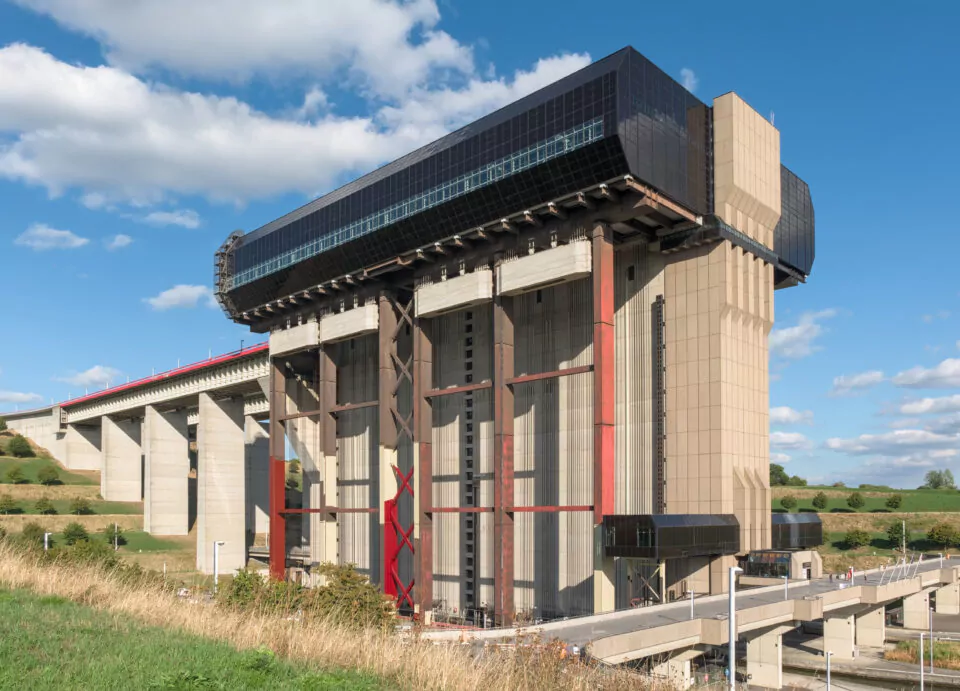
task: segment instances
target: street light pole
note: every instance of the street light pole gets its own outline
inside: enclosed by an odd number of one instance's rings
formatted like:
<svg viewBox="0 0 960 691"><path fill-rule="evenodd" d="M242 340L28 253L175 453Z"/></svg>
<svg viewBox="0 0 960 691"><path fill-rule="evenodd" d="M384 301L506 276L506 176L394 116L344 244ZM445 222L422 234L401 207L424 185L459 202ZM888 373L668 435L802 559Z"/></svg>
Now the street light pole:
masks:
<svg viewBox="0 0 960 691"><path fill-rule="evenodd" d="M832 651L825 651L826 663L826 691L831 691L831 658L833 654Z"/></svg>
<svg viewBox="0 0 960 691"><path fill-rule="evenodd" d="M44 548L45 552L49 550L49 540L50 536L54 533L49 532L45 532L44 535Z"/></svg>
<svg viewBox="0 0 960 691"><path fill-rule="evenodd" d="M784 599L785 601L789 599L788 585L789 583L789 576L785 576L783 577L784 581Z"/></svg>
<svg viewBox="0 0 960 691"><path fill-rule="evenodd" d="M734 691L736 684L736 646L737 638L736 615L736 575L742 572L741 568L734 566L729 568L729 578L728 589L729 591L728 602L728 671L729 687L730 691Z"/></svg>
<svg viewBox="0 0 960 691"><path fill-rule="evenodd" d="M921 631L919 641L919 655L918 655L920 670L920 691L924 691L924 663L923 656L924 650L923 641L925 633Z"/></svg>
<svg viewBox="0 0 960 691"><path fill-rule="evenodd" d="M934 674L934 643L933 620L934 609L930 606L929 611L929 620L930 652L929 656L930 660L930 674Z"/></svg>
<svg viewBox="0 0 960 691"><path fill-rule="evenodd" d="M690 590L690 619L693 620L694 618L695 594L695 591Z"/></svg>
<svg viewBox="0 0 960 691"><path fill-rule="evenodd" d="M220 547L226 544L222 541L214 541L213 546L213 565L214 587L214 591L216 594L218 587L219 556Z"/></svg>

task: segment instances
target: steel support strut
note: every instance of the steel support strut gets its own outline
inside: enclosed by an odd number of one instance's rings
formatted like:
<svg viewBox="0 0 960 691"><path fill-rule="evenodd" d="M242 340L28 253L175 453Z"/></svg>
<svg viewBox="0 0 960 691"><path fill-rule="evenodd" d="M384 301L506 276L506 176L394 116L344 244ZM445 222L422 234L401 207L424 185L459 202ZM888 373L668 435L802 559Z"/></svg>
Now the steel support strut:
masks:
<svg viewBox="0 0 960 691"><path fill-rule="evenodd" d="M508 383L514 377L514 343L513 298L500 294L498 284L493 305L493 324L494 472L494 618L499 625L509 625L513 622L515 613L514 592L514 516L508 509L514 505L514 394Z"/></svg>
<svg viewBox="0 0 960 691"><path fill-rule="evenodd" d="M418 488L417 510L419 529L419 537L417 559L417 600L421 617L428 617L432 609L433 597L433 572L432 515L431 511L433 474L432 469L432 407L426 394L432 390L433 344L424 318L416 317L414 321L413 336L413 366L414 376L413 427L416 450Z"/></svg>
<svg viewBox="0 0 960 691"><path fill-rule="evenodd" d="M270 574L273 579L281 580L285 578L286 568L286 520L284 514L286 508L285 491L285 426L283 419L286 414L286 383L284 363L281 359L274 358L271 363L269 408L270 412L269 433L269 462L268 477L269 499L269 560Z"/></svg>
<svg viewBox="0 0 960 691"><path fill-rule="evenodd" d="M614 514L615 423L614 282L614 255L611 230L603 223L596 225L592 233L593 267L593 323L594 459L594 524L602 524L603 516Z"/></svg>

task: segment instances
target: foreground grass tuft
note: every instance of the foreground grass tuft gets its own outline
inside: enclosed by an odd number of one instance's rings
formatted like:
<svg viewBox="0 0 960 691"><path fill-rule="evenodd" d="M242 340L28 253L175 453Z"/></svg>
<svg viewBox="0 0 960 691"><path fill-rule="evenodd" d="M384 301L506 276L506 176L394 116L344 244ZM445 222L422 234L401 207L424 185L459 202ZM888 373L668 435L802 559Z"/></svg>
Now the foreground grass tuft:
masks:
<svg viewBox="0 0 960 691"><path fill-rule="evenodd" d="M0 688L41 689L381 689L380 681L371 676L353 672L321 672L280 660L268 649L239 651L225 643L139 624L127 617L96 610L54 595L38 596L23 590L0 591L0 625L6 633L0 640Z"/></svg>

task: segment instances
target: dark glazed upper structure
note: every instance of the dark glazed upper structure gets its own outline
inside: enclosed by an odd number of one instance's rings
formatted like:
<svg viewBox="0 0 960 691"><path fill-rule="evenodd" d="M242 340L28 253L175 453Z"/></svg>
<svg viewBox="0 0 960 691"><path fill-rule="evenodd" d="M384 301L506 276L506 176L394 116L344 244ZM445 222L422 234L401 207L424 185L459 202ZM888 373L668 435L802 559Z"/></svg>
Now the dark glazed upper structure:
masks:
<svg viewBox="0 0 960 691"><path fill-rule="evenodd" d="M383 261L402 253L586 188L629 175L696 214L706 216L713 212L712 130L711 109L629 46L247 234L233 233L217 254L215 284L217 299L231 318L238 319L243 312ZM784 168L784 216L776 230L777 242L796 274L808 274L813 257L813 211L806 185ZM796 219L786 218L788 209L799 214Z"/></svg>

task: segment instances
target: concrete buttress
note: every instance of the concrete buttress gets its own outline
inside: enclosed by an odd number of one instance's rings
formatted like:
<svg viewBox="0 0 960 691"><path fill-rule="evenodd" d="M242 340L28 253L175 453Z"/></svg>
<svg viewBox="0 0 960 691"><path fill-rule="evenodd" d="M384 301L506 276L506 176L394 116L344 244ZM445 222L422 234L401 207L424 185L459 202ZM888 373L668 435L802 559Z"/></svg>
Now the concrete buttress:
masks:
<svg viewBox="0 0 960 691"><path fill-rule="evenodd" d="M885 606L881 604L866 612L856 616L856 631L855 635L856 645L860 647L883 648L885 639Z"/></svg>
<svg viewBox="0 0 960 691"><path fill-rule="evenodd" d="M109 501L137 502L142 500L141 424L139 420L116 420L103 415L101 427L102 433L101 446L102 460L101 483L101 496Z"/></svg>
<svg viewBox="0 0 960 691"><path fill-rule="evenodd" d="M142 441L145 459L144 472L144 527L147 532L157 535L188 535L188 477L190 470L187 421L187 414L185 410L162 412L151 406L146 406Z"/></svg>

